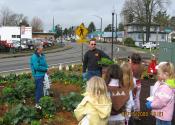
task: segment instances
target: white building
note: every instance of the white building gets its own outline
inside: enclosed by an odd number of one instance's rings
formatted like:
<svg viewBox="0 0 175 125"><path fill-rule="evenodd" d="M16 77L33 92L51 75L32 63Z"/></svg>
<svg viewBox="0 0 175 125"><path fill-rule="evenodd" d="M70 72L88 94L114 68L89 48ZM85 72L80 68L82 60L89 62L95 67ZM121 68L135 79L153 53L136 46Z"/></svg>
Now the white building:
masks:
<svg viewBox="0 0 175 125"><path fill-rule="evenodd" d="M26 27L22 26L21 28L19 27L2 26L1 28L0 26L0 40L5 40L9 41L16 40L20 40L20 35L21 37L22 38L32 38L32 27Z"/></svg>
<svg viewBox="0 0 175 125"><path fill-rule="evenodd" d="M160 26L156 24L152 24L150 28L150 36L149 41L146 41L146 26L140 25L142 24L134 23L135 22L127 24L125 26L125 37L129 37L133 39L135 41L135 45L138 46L142 46L140 45L144 42L142 41L147 42L154 42L152 43L161 42L166 42L168 38L168 34L164 31L160 29Z"/></svg>

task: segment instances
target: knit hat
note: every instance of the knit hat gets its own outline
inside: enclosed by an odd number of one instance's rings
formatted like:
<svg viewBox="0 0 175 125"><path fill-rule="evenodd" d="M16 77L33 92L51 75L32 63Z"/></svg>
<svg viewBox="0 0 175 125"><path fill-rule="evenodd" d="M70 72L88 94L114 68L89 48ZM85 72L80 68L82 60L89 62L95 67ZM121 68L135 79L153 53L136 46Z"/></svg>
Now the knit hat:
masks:
<svg viewBox="0 0 175 125"><path fill-rule="evenodd" d="M36 50L40 48L44 48L43 47L42 43L37 43L36 42L35 47Z"/></svg>
<svg viewBox="0 0 175 125"><path fill-rule="evenodd" d="M166 64L168 62L161 62L157 65L156 65L155 69L158 70L160 66Z"/></svg>

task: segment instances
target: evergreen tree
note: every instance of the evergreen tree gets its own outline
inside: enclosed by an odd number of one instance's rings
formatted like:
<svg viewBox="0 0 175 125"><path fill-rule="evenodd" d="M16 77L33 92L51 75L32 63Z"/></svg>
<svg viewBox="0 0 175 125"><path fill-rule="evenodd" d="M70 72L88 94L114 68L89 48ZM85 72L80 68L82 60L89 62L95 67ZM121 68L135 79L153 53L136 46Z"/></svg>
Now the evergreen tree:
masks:
<svg viewBox="0 0 175 125"><path fill-rule="evenodd" d="M108 24L107 27L105 27L104 31L107 32L111 32L112 30L112 25L110 24Z"/></svg>
<svg viewBox="0 0 175 125"><path fill-rule="evenodd" d="M123 23L120 22L118 27L118 31L124 31L124 27Z"/></svg>
<svg viewBox="0 0 175 125"><path fill-rule="evenodd" d="M88 32L90 33L96 31L96 28L93 22L91 22L88 27Z"/></svg>

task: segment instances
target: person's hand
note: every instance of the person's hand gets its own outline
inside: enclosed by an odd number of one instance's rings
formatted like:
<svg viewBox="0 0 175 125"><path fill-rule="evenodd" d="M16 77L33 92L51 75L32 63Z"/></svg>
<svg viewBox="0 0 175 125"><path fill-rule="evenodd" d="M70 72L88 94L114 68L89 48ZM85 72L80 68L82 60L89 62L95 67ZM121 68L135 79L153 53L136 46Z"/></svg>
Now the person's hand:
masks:
<svg viewBox="0 0 175 125"><path fill-rule="evenodd" d="M49 74L49 68L46 73L47 73L48 76Z"/></svg>
<svg viewBox="0 0 175 125"><path fill-rule="evenodd" d="M147 101L146 104L145 104L147 109L152 109L151 104L152 102L151 101Z"/></svg>

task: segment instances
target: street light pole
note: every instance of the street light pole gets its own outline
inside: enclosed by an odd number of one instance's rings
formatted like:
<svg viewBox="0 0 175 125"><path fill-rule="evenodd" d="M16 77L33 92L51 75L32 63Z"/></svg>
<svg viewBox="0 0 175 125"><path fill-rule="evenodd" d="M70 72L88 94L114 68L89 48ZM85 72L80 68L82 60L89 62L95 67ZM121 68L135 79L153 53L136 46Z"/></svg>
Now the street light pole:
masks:
<svg viewBox="0 0 175 125"><path fill-rule="evenodd" d="M117 43L118 33L117 35L118 30L117 21L117 12L116 14L116 41Z"/></svg>
<svg viewBox="0 0 175 125"><path fill-rule="evenodd" d="M61 28L60 26L61 32L61 46L62 44L63 40L62 42L63 36L62 26Z"/></svg>
<svg viewBox="0 0 175 125"><path fill-rule="evenodd" d="M96 15L92 15L100 19L100 33L101 31L100 36L100 40L102 37L102 24L103 22L102 17Z"/></svg>
<svg viewBox="0 0 175 125"><path fill-rule="evenodd" d="M21 28L22 20L20 20L20 25L19 23L20 29L20 51L22 50L21 43L22 45L21 36L22 36L21 32Z"/></svg>
<svg viewBox="0 0 175 125"><path fill-rule="evenodd" d="M113 59L113 39L114 35L113 37L114 29L114 12L112 12L112 39L111 52L111 59Z"/></svg>

